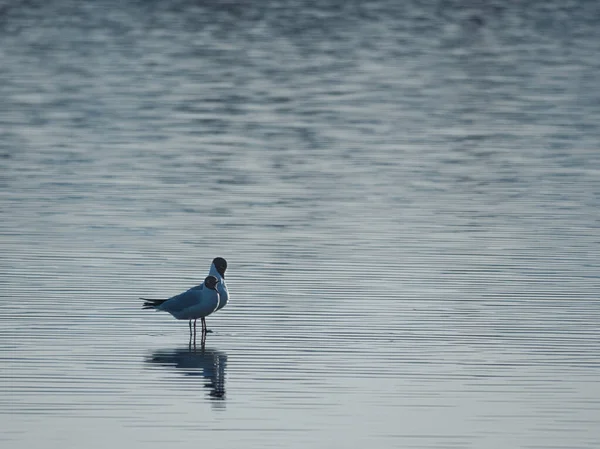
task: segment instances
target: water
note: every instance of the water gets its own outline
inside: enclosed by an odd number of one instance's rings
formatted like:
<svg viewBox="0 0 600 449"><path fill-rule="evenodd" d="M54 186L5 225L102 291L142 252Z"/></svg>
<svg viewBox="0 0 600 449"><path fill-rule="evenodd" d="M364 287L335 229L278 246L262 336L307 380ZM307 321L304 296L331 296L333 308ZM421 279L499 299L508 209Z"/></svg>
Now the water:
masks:
<svg viewBox="0 0 600 449"><path fill-rule="evenodd" d="M0 441L9 448L121 447L302 448L360 447L445 448L597 448L600 444L599 272L600 134L600 35L598 2L334 2L165 2L104 2L6 2L0 10L0 184L1 188L0 329ZM227 258L231 304L209 319L206 345L189 346L187 325L164 314L141 311L139 296L168 297L202 281L214 256Z"/></svg>

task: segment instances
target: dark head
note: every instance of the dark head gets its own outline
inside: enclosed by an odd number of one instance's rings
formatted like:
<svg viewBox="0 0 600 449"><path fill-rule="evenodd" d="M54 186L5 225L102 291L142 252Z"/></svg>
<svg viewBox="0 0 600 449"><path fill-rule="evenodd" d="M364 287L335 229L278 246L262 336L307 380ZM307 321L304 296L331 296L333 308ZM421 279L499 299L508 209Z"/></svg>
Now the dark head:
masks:
<svg viewBox="0 0 600 449"><path fill-rule="evenodd" d="M205 286L210 289L215 290L217 285L219 281L215 276L209 275L211 276L206 277L204 283Z"/></svg>
<svg viewBox="0 0 600 449"><path fill-rule="evenodd" d="M219 274L224 278L225 276L225 272L227 268L227 262L224 258L218 257L212 261L214 265Z"/></svg>

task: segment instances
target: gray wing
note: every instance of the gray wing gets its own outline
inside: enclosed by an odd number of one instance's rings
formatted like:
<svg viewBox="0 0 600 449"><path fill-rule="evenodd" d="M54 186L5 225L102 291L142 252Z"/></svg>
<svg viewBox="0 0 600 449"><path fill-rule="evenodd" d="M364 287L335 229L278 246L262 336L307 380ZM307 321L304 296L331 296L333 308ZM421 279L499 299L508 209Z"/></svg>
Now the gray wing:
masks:
<svg viewBox="0 0 600 449"><path fill-rule="evenodd" d="M175 296L169 299L162 304L156 308L171 313L177 313L182 311L188 308L195 306L199 304L201 300L201 290L195 287L185 292Z"/></svg>

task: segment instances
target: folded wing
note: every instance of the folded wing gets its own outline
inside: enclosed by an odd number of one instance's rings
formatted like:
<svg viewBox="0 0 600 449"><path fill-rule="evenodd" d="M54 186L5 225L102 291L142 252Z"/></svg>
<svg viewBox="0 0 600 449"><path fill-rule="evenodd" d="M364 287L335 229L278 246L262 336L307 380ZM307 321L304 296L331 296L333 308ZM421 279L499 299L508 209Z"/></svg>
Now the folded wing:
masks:
<svg viewBox="0 0 600 449"><path fill-rule="evenodd" d="M198 306L201 300L201 289L195 288L190 289L185 292L173 297L156 307L158 310L162 310L171 313L175 315L179 314L187 309Z"/></svg>

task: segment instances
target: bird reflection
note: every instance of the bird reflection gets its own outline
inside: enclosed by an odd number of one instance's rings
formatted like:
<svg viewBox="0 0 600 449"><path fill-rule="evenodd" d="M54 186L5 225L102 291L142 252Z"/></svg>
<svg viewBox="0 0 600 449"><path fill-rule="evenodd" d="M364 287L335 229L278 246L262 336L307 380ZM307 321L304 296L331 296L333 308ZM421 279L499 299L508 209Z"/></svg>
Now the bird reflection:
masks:
<svg viewBox="0 0 600 449"><path fill-rule="evenodd" d="M199 348L194 344L190 343L187 348L171 350L162 350L154 352L147 361L167 367L173 367L180 371L185 376L200 376L207 380L205 387L210 389L209 395L212 400L225 400L225 375L227 360L227 356L224 352L213 349L205 348L204 340Z"/></svg>

